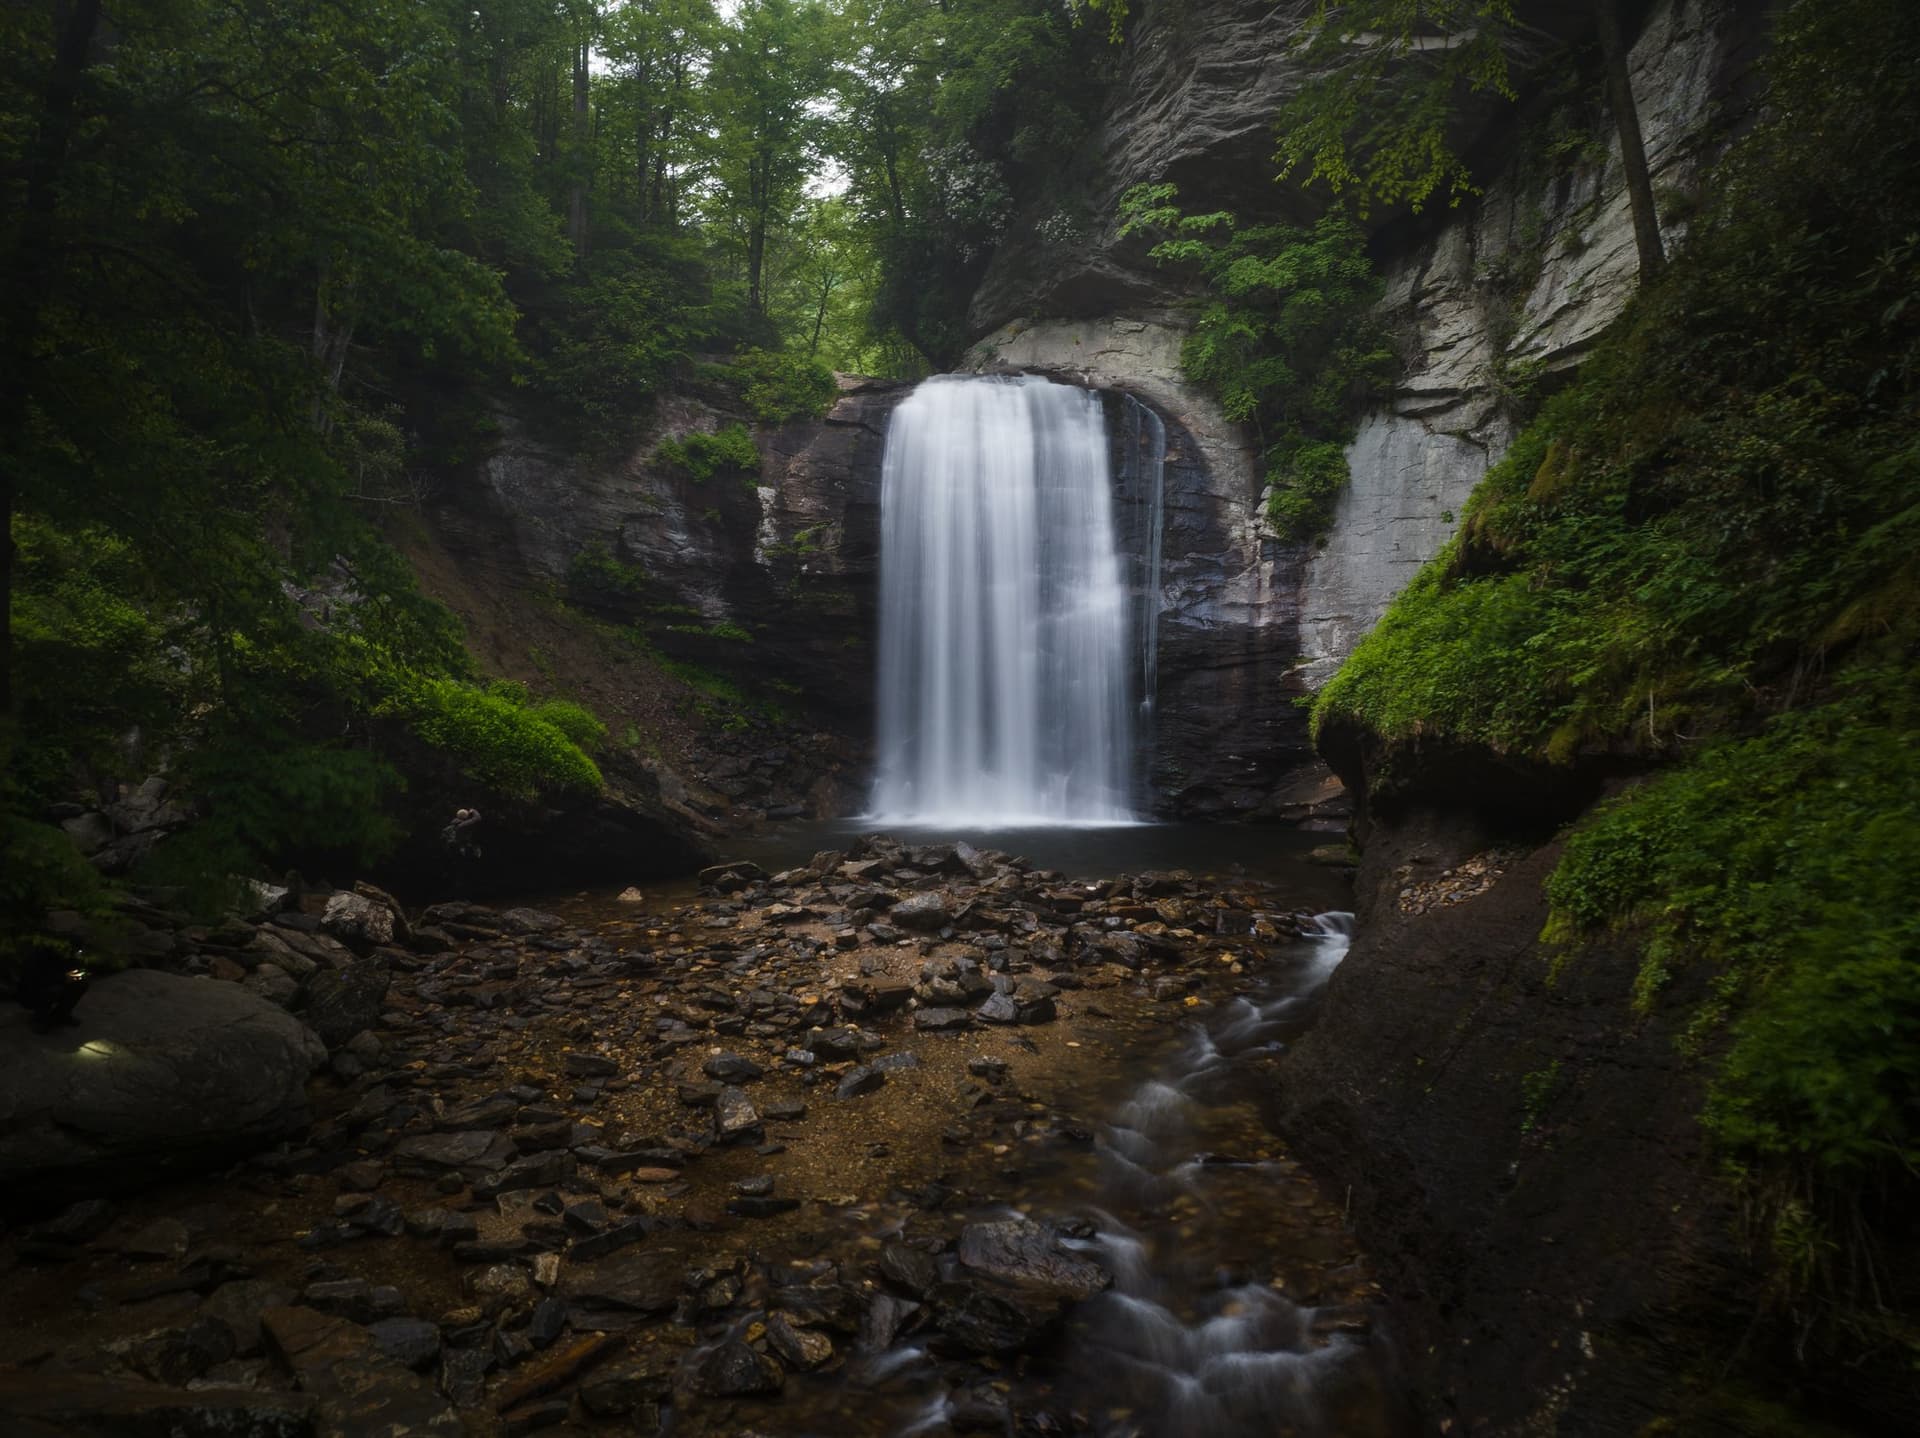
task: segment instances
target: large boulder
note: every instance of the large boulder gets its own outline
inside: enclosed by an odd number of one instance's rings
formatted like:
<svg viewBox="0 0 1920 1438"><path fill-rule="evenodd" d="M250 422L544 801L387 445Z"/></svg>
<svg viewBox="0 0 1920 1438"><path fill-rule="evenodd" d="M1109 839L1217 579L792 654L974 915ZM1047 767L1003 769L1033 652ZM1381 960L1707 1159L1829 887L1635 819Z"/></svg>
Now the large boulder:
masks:
<svg viewBox="0 0 1920 1438"><path fill-rule="evenodd" d="M77 1008L78 1026L36 1034L24 1009L0 1012L0 1188L47 1198L69 1187L126 1188L150 1181L156 1174L225 1160L302 1127L308 1120L306 1081L327 1056L320 1039L295 1017L237 985L140 969L99 979Z"/></svg>

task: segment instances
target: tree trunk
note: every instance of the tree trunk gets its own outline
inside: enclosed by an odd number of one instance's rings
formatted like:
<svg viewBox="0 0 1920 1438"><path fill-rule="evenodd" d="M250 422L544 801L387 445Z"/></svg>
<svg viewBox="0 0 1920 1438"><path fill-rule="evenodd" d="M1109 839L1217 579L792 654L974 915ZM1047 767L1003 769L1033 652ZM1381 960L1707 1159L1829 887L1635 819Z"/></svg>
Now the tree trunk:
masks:
<svg viewBox="0 0 1920 1438"><path fill-rule="evenodd" d="M1628 59L1618 23L1617 0L1594 0L1596 27L1604 63L1609 104L1614 113L1643 284L1658 275L1664 267L1665 260L1644 145L1631 86Z"/></svg>
<svg viewBox="0 0 1920 1438"><path fill-rule="evenodd" d="M37 134L29 157L24 209L15 250L6 269L8 294L0 315L0 481L0 719L12 718L16 701L13 669L11 607L15 555L11 527L19 499L33 363L44 305L53 281L58 251L54 230L58 188L71 140L82 77L88 67L101 9L100 0L74 0L61 28L43 96Z"/></svg>
<svg viewBox="0 0 1920 1438"><path fill-rule="evenodd" d="M763 298L761 292L762 271L764 263L766 235L766 220L757 210L750 218L748 256L748 313L757 317L763 313Z"/></svg>
<svg viewBox="0 0 1920 1438"><path fill-rule="evenodd" d="M351 305L352 285L334 286L331 260L323 257L316 285L316 299L310 352L323 381L324 390L314 396L312 415L316 430L323 435L331 431L332 419L327 403L329 397L338 393L355 326Z"/></svg>
<svg viewBox="0 0 1920 1438"><path fill-rule="evenodd" d="M818 347L824 324L825 315L832 294L838 286L837 279L830 274L823 278L810 339L808 353L810 358L817 356Z"/></svg>
<svg viewBox="0 0 1920 1438"><path fill-rule="evenodd" d="M771 157L761 154L749 160L748 303L749 314L757 317L763 313L762 280L768 219L771 202Z"/></svg>
<svg viewBox="0 0 1920 1438"><path fill-rule="evenodd" d="M588 42L582 40L575 49L573 60L573 128L574 150L572 157L574 172L569 197L568 230L576 257L584 259L587 253L587 204L586 193L588 157Z"/></svg>

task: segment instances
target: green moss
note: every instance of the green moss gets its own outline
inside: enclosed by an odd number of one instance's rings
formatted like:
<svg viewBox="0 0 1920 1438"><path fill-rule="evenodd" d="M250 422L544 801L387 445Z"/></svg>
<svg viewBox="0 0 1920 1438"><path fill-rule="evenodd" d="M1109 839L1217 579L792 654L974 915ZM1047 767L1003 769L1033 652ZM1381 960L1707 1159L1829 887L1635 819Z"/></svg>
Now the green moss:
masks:
<svg viewBox="0 0 1920 1438"><path fill-rule="evenodd" d="M1651 1003L1661 975L1685 964L1711 964L1720 975L1710 1019L1728 1016L1730 1040L1705 1117L1727 1151L1750 1160L1802 1163L1833 1177L1920 1165L1920 914L1910 902L1910 876L1920 872L1920 739L1908 672L1889 668L1863 676L1846 698L1777 717L1753 738L1726 741L1606 807L1574 833L1549 885L1556 937L1570 941L1612 925L1629 925L1646 946L1644 1001Z"/></svg>
<svg viewBox="0 0 1920 1438"><path fill-rule="evenodd" d="M416 678L404 683L382 708L401 717L423 742L456 756L474 777L508 793L529 794L546 789L598 791L604 783L599 772L574 735L600 742L605 726L575 705L554 702L530 709L509 693L489 691L450 679Z"/></svg>
<svg viewBox="0 0 1920 1438"><path fill-rule="evenodd" d="M1920 927L1909 891L1920 853L1920 263L1920 192L1893 178L1920 165L1920 93L1903 79L1920 63L1920 34L1894 0L1795 5L1779 30L1768 116L1721 165L1687 247L1599 346L1575 384L1549 402L1471 497L1458 535L1414 581L1315 702L1313 726L1371 735L1383 790L1420 743L1437 738L1555 764L1631 758L1658 776L1609 803L1574 832L1549 886L1557 969L1584 962L1585 940L1614 927L1639 940L1633 1002L1643 1014L1661 1005L1680 974L1711 974L1686 1019L1683 1048L1713 1062L1704 1120L1729 1168L1751 1184L1785 1270L1818 1268L1862 1194L1909 1182L1920 1165Z"/></svg>
<svg viewBox="0 0 1920 1438"><path fill-rule="evenodd" d="M719 639L737 643L753 643L752 634L739 624L729 621L722 621L711 624L701 625L667 625L667 632Z"/></svg>
<svg viewBox="0 0 1920 1438"><path fill-rule="evenodd" d="M677 440L664 441L657 448L654 456L657 462L681 471L698 483L705 483L721 472L728 471L745 476L758 476L759 454L752 435L744 425L735 423L715 433L693 432Z"/></svg>

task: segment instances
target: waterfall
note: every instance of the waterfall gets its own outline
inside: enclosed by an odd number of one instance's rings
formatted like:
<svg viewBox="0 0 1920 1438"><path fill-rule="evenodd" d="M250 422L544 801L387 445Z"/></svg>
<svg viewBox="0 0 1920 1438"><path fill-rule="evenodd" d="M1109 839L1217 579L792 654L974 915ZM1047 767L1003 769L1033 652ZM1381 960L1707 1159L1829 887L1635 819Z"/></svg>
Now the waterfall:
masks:
<svg viewBox="0 0 1920 1438"><path fill-rule="evenodd" d="M1140 711L1144 727L1150 725L1154 713L1158 684L1158 633L1161 604L1159 588L1165 529L1164 476L1167 445L1164 423L1155 411L1129 395L1124 399L1128 428L1125 467L1131 490L1137 491L1136 503L1144 506L1145 532L1140 610L1141 666L1142 677Z"/></svg>
<svg viewBox="0 0 1920 1438"><path fill-rule="evenodd" d="M1130 823L1134 685L1127 594L1116 544L1108 448L1101 399L1093 392L1032 377L940 377L923 382L892 416L883 460L877 774L873 817L891 822L970 827Z"/></svg>

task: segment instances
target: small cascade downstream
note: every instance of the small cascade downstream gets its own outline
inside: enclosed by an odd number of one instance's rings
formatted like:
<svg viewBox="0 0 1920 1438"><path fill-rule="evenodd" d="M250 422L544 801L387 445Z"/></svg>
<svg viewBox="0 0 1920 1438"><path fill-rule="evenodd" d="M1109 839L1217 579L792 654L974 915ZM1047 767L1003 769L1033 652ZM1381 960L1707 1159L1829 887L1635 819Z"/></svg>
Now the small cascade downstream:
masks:
<svg viewBox="0 0 1920 1438"><path fill-rule="evenodd" d="M1248 1258L1241 1225L1285 1223L1275 1211L1288 1169L1212 1146L1235 1139L1235 1106L1246 1101L1251 1060L1278 1052L1309 1023L1313 1002L1349 947L1351 914L1320 914L1298 964L1270 989L1224 1003L1193 1028L1178 1052L1119 1107L1097 1140L1101 1171L1093 1237L1079 1242L1114 1274L1114 1285L1075 1310L1067 1367L1096 1418L1096 1432L1116 1438L1250 1438L1277 1432L1339 1438L1394 1431L1375 1351L1346 1330L1362 1327L1357 1312L1314 1307L1242 1267Z"/></svg>
<svg viewBox="0 0 1920 1438"><path fill-rule="evenodd" d="M1127 590L1114 522L1111 467L1102 401L1091 391L1034 377L944 377L925 381L892 415L883 466L877 770L870 818L876 822L953 828L1133 822L1134 716L1138 683Z"/></svg>
<svg viewBox="0 0 1920 1438"><path fill-rule="evenodd" d="M1112 1285L1072 1310L1062 1351L1051 1360L1054 1383L1101 1438L1403 1438L1414 1432L1394 1383L1390 1351L1371 1332L1366 1310L1356 1302L1317 1302L1314 1264L1323 1257L1311 1224L1292 1217L1310 1202L1310 1184L1290 1160L1246 1157L1267 1138L1256 1112L1261 1060L1278 1053L1310 1023L1316 998L1349 946L1351 914L1319 914L1295 964L1253 993L1224 1002L1193 1024L1173 1054L1118 1104L1098 1130L1090 1174L1072 1176L1071 1219L1059 1220L1063 1247L1085 1254L1112 1275ZM937 1385L897 1431L904 1438L929 1438L964 1427L961 1402ZM909 1377L925 1354L913 1347L879 1356L869 1381Z"/></svg>

